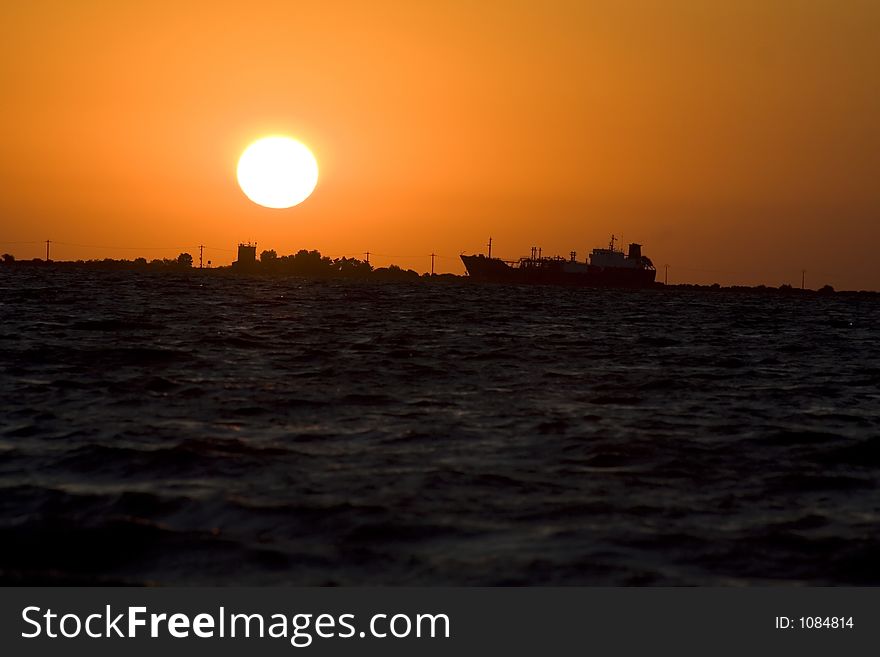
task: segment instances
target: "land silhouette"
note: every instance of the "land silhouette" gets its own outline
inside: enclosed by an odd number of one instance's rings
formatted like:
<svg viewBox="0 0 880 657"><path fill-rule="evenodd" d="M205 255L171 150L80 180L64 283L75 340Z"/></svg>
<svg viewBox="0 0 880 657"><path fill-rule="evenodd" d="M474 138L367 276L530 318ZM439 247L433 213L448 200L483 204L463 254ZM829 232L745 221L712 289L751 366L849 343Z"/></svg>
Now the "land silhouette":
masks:
<svg viewBox="0 0 880 657"><path fill-rule="evenodd" d="M198 267L192 254L183 251L175 258L150 259L139 257L132 259L115 259L111 258L69 261L34 258L20 261L7 252L0 256L0 267L10 268L51 266L69 269L87 269L133 271L157 273L183 273L187 272L211 275L286 276L309 278L388 281L414 281L423 280L446 281L468 281L471 277L449 273L422 273L394 264L376 268L369 261L347 257L333 258L323 255L317 250L302 249L293 254L279 256L275 250L267 249L251 260L237 260L229 265ZM761 284L756 286L682 283L666 284L658 281L651 285L650 289L705 290L720 290L791 294L834 294L837 290L827 284L815 289L804 289L784 283L776 287ZM852 290L846 292L877 296L878 291Z"/></svg>
<svg viewBox="0 0 880 657"><path fill-rule="evenodd" d="M420 274L414 270L403 268L395 264L384 267L374 268L368 261L345 257L335 258L324 256L318 251L302 249L294 254L279 256L275 250L262 250L259 259L248 261L237 261L225 266L197 267L192 253L184 252L172 259L167 258L146 260L143 256L132 259L117 259L109 258L88 260L65 261L36 258L25 260L18 260L9 253L2 254L2 266L14 267L54 266L58 267L155 272L198 272L202 273L280 276L295 276L311 278L333 278L387 280L417 280L421 278L448 279L460 279L466 277L448 273L440 274Z"/></svg>

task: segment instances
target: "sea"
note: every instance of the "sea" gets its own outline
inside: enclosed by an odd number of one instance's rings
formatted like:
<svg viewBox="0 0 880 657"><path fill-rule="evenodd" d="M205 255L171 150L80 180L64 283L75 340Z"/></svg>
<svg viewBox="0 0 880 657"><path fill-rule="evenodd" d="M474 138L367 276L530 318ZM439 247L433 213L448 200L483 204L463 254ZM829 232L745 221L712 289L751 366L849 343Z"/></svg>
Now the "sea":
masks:
<svg viewBox="0 0 880 657"><path fill-rule="evenodd" d="M222 275L218 272L150 273L48 267L0 266L0 581L6 584L305 585L610 585L615 586L880 585L880 296L701 289L626 290L482 285L466 281L326 281Z"/></svg>

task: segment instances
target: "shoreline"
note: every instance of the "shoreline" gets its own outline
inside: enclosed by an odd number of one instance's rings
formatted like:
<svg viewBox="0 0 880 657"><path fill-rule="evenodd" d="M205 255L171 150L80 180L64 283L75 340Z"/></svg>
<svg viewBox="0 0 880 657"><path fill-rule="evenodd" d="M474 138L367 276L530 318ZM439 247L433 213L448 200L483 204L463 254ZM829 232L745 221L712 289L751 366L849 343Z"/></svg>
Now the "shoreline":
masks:
<svg viewBox="0 0 880 657"><path fill-rule="evenodd" d="M74 261L48 261L35 259L0 262L0 271L47 269L116 272L128 272L163 275L183 274L199 276L216 276L240 278L278 279L287 278L322 281L407 282L440 282L509 287L539 287L581 288L572 285L545 283L528 284L476 281L467 275L419 273L411 269L404 269L396 265L348 273L337 271L329 272L285 271L274 270L257 263L256 267L240 268L233 265L202 268L182 265L169 260L140 263L128 260ZM655 282L649 286L635 288L627 287L582 286L585 289L598 289L670 291L708 291L806 296L851 295L872 297L880 296L880 291L870 290L835 290L830 284L817 289L809 288L804 289L785 284L775 287L762 284L756 286L685 283L667 284Z"/></svg>

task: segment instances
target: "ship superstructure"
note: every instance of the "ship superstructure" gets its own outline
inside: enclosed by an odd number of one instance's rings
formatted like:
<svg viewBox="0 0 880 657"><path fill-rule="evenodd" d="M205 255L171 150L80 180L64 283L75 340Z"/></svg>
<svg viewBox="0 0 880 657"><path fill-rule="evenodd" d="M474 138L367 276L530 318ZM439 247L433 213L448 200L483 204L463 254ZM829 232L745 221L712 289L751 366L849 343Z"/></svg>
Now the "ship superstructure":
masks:
<svg viewBox="0 0 880 657"><path fill-rule="evenodd" d="M616 238L612 235L608 248L594 248L585 261L578 261L576 252L572 251L567 259L559 256L545 257L539 247L533 247L530 255L513 262L491 257L491 239L488 255L460 255L470 277L476 280L490 282L564 284L574 285L595 286L647 287L654 283L656 272L651 260L641 254L641 245L637 243L629 244L627 253L615 246Z"/></svg>

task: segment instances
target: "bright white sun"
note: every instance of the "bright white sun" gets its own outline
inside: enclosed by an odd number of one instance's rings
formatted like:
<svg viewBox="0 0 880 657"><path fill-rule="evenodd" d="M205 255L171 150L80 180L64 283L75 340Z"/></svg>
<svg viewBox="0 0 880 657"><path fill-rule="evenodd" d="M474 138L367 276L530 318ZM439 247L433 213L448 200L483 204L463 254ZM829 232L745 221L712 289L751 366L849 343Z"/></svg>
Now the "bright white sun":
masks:
<svg viewBox="0 0 880 657"><path fill-rule="evenodd" d="M318 178L318 167L316 159L307 147L298 141L284 136L270 136L258 140L248 146L239 159L237 170L237 178L240 186L247 197L255 203L270 208L288 208L296 205L308 198L315 188Z"/></svg>

